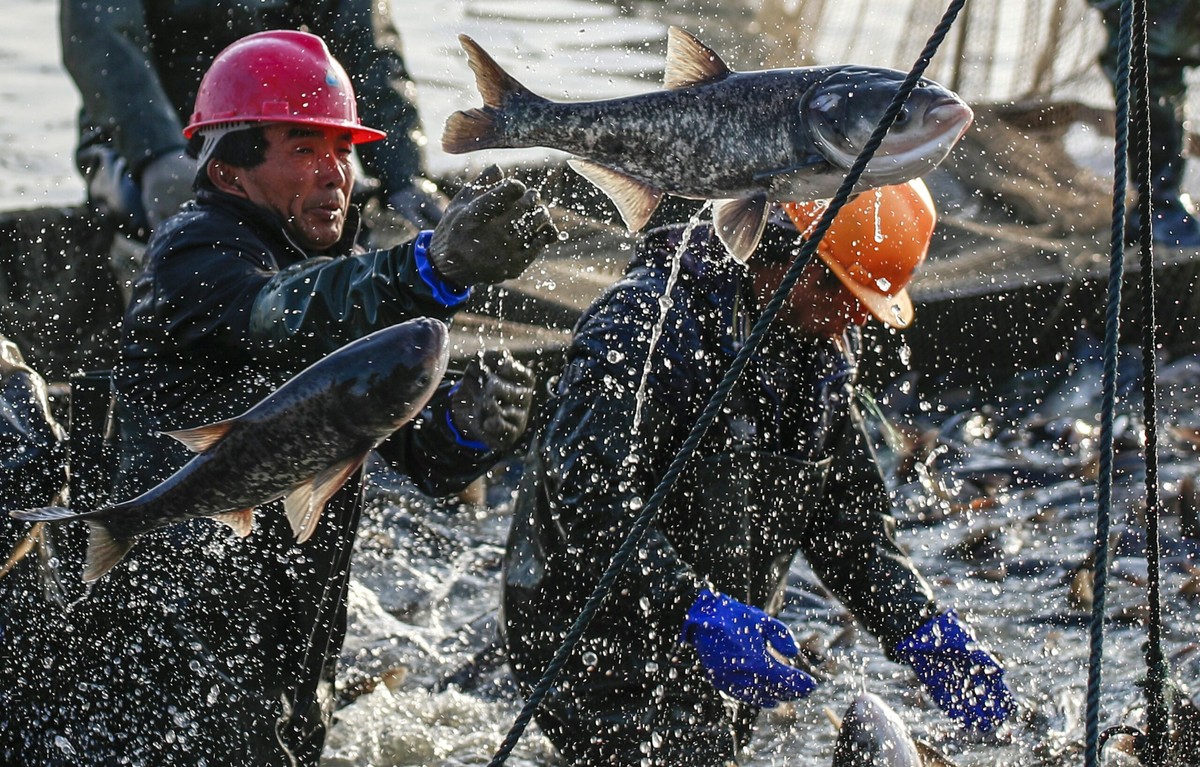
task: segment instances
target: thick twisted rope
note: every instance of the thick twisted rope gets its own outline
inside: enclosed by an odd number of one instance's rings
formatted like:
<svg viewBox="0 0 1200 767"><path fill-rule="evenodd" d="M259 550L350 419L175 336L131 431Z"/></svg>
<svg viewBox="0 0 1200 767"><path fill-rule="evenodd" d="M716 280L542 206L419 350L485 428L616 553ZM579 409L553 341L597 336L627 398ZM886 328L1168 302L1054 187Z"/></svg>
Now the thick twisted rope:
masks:
<svg viewBox="0 0 1200 767"><path fill-rule="evenodd" d="M1133 88L1136 96L1133 121L1134 175L1138 190L1140 229L1143 384L1146 476L1146 555L1148 571L1148 632L1145 656L1147 671L1144 689L1147 705L1144 747L1140 755L1144 762L1153 767L1166 764L1169 740L1171 710L1167 695L1169 670L1162 644L1162 614L1159 531L1162 508L1158 490L1158 439L1156 393L1156 309L1154 276L1152 220L1152 180L1150 174L1150 127L1147 30L1147 0L1135 0L1131 47Z"/></svg>

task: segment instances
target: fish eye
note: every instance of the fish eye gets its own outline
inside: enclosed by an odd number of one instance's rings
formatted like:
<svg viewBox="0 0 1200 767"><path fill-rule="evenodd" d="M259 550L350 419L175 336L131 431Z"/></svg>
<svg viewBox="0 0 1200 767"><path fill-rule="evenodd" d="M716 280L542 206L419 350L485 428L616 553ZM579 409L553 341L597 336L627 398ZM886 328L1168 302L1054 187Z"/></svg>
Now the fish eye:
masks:
<svg viewBox="0 0 1200 767"><path fill-rule="evenodd" d="M816 96L810 103L811 108L822 113L827 113L837 108L841 100L841 95L834 93L824 93Z"/></svg>
<svg viewBox="0 0 1200 767"><path fill-rule="evenodd" d="M900 126L909 122L911 115L910 109L906 106L901 109L895 118L894 125Z"/></svg>

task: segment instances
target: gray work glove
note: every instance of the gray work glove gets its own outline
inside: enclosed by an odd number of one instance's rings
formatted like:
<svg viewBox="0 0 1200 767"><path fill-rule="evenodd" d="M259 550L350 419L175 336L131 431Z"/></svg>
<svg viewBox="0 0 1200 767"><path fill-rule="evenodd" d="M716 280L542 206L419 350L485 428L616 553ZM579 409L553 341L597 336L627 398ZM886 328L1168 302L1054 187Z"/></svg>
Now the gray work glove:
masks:
<svg viewBox="0 0 1200 767"><path fill-rule="evenodd" d="M146 165L142 172L140 181L141 193L141 201L151 228L155 228L164 220L176 214L184 203L192 198L192 189L197 170L197 163L181 150L177 152L169 152L156 158Z"/></svg>
<svg viewBox="0 0 1200 767"><path fill-rule="evenodd" d="M487 351L472 359L460 380L452 390L450 402L450 416L454 426L463 439L485 447L489 451L504 450L514 445L524 431L528 423L536 379L531 370L514 358L507 350Z"/></svg>
<svg viewBox="0 0 1200 767"><path fill-rule="evenodd" d="M529 190L518 180L505 178L498 167L494 165L486 169L454 197L432 235L426 254L434 268L442 278L460 287L468 287L474 284L495 284L520 275L548 243L557 239L558 233L536 190Z"/></svg>
<svg viewBox="0 0 1200 767"><path fill-rule="evenodd" d="M411 183L391 193L387 198L387 205L410 222L417 230L432 229L440 222L450 200L441 193L433 182L422 177L413 177Z"/></svg>

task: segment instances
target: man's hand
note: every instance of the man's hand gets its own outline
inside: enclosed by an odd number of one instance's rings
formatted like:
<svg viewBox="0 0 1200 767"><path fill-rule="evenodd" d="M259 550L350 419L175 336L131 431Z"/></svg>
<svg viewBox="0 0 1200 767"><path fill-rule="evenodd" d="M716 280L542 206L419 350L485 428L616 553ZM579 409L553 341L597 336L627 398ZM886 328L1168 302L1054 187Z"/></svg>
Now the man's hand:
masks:
<svg viewBox="0 0 1200 767"><path fill-rule="evenodd" d="M896 654L912 667L919 681L924 685L940 708L950 717L970 729L987 732L1002 724L1015 708L1013 696L1003 680L1004 670L990 653L978 646L969 627L960 621L952 609L931 620L896 646Z"/></svg>
<svg viewBox="0 0 1200 767"><path fill-rule="evenodd" d="M795 657L800 650L787 627L761 610L703 588L688 611L680 639L694 647L715 688L746 703L771 709L782 702L806 697L818 684L810 675L777 659L771 650L785 657Z"/></svg>
<svg viewBox="0 0 1200 767"><path fill-rule="evenodd" d="M516 443L528 424L536 378L528 368L513 358L507 350L487 352L473 359L450 395L450 416L453 426L462 438L489 451L505 450Z"/></svg>
<svg viewBox="0 0 1200 767"><path fill-rule="evenodd" d="M192 198L192 189L197 170L197 163L181 150L177 152L169 152L156 158L146 165L142 172L140 181L141 201L151 228L155 228L164 220L176 214L182 205Z"/></svg>
<svg viewBox="0 0 1200 767"><path fill-rule="evenodd" d="M520 275L549 242L556 240L558 232L536 190L529 190L518 180L504 178L498 167L493 165L483 171L475 181L465 187L454 197L433 233L427 253L430 262L441 277L461 288L480 283L495 284Z"/></svg>
<svg viewBox="0 0 1200 767"><path fill-rule="evenodd" d="M410 222L417 230L432 229L440 222L449 202L448 198L440 192L433 182L422 177L414 177L409 184L391 193L387 198L387 205Z"/></svg>

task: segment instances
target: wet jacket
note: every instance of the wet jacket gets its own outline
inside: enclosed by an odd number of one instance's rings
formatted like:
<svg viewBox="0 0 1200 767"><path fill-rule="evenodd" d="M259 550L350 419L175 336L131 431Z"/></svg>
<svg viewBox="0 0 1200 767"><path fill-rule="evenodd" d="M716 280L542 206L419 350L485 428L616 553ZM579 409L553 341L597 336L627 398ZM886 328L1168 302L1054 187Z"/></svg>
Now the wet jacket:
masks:
<svg viewBox="0 0 1200 767"><path fill-rule="evenodd" d="M253 533L242 540L206 518L144 534L124 560L71 607L63 667L49 683L63 694L49 717L26 725L36 735L26 747L29 764L116 764L118 755L144 765L316 765L332 711L332 684L345 629L350 556L362 506L361 479L356 476L330 501L311 540L296 545L279 502L258 509ZM306 365L364 333L420 315L449 319L455 308L442 305L417 273L411 244L380 252L351 253L352 226L332 253L313 256L291 242L274 216L227 194L200 192L197 205L164 223L154 234L123 325L123 355L115 376L120 420L120 471L112 496L121 500L146 490L184 464L190 456L158 432L208 423L240 414ZM444 384L425 413L380 446L378 452L432 495L461 489L495 460L456 443L445 422L448 384ZM77 582L79 562L75 558L66 577ZM70 758L55 745L70 743Z"/></svg>
<svg viewBox="0 0 1200 767"><path fill-rule="evenodd" d="M539 719L558 745L593 734L604 708L658 690L656 701L716 699L692 650L678 642L685 613L703 585L777 614L791 558L800 551L822 580L888 649L935 613L930 587L894 541L889 498L853 403L856 333L841 348L831 340L802 341L774 329L748 367L569 661ZM579 321L549 408L550 416L533 445L516 501L504 568L503 624L514 673L527 686L537 681L734 358L755 319L748 276L742 266L727 258L708 227L699 227L684 250L661 334L655 331L682 227L650 232L626 274ZM772 231L763 247L783 247L789 240ZM574 721L587 732L561 734Z"/></svg>
<svg viewBox="0 0 1200 767"><path fill-rule="evenodd" d="M121 1L62 0L61 29L64 62L81 95L79 164L88 172L88 147L113 145L137 180L146 162L183 146L182 129L189 119L201 79L215 56L231 43L249 34L274 29L305 29L322 37L353 80L362 123L388 131L388 138L356 147L368 175L380 180L384 195L405 186L413 175L423 174L419 120L410 79L403 60L400 39L384 3L366 0L130 0Z"/></svg>

